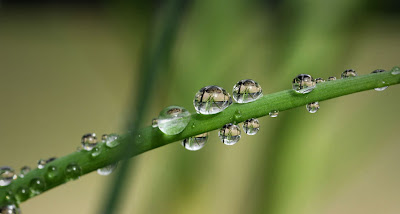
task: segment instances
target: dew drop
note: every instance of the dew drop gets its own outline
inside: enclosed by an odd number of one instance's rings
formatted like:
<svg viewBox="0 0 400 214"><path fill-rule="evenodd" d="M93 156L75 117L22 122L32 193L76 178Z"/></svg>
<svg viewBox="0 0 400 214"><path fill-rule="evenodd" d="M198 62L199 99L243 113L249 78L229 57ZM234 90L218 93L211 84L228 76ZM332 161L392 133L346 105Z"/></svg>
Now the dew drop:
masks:
<svg viewBox="0 0 400 214"><path fill-rule="evenodd" d="M259 127L260 127L258 119L252 118L247 120L246 120L243 125L243 129L246 134L249 135L253 135L257 134L258 130L259 132Z"/></svg>
<svg viewBox="0 0 400 214"><path fill-rule="evenodd" d="M328 81L332 81L336 80L336 77L332 76L327 79Z"/></svg>
<svg viewBox="0 0 400 214"><path fill-rule="evenodd" d="M1 207L0 213L3 214L19 214L21 213L19 208L16 205L12 204L13 205L8 205Z"/></svg>
<svg viewBox="0 0 400 214"><path fill-rule="evenodd" d="M25 175L31 171L31 168L27 166L23 166L22 168L21 166L19 177L23 178Z"/></svg>
<svg viewBox="0 0 400 214"><path fill-rule="evenodd" d="M195 151L199 150L204 147L208 140L208 133L202 133L204 134L196 135L196 136L184 139L181 144L184 148L191 151Z"/></svg>
<svg viewBox="0 0 400 214"><path fill-rule="evenodd" d="M43 169L46 165L47 164L57 159L55 158L57 157L53 157L46 160L42 159L41 158L38 162L38 167L39 169Z"/></svg>
<svg viewBox="0 0 400 214"><path fill-rule="evenodd" d="M294 78L292 83L292 87L295 92L303 94L309 93L315 88L316 84L311 76L312 75L304 74L300 74Z"/></svg>
<svg viewBox="0 0 400 214"><path fill-rule="evenodd" d="M387 86L383 87L373 89L377 91L382 91L386 89L387 88L389 87ZM384 72L386 71L382 69L378 69L376 70L375 70L371 73L379 73ZM383 84L386 82L382 82Z"/></svg>
<svg viewBox="0 0 400 214"><path fill-rule="evenodd" d="M5 192L5 198L4 196L5 201L9 202L10 203L15 203L16 201L16 199L14 193L10 190L9 190Z"/></svg>
<svg viewBox="0 0 400 214"><path fill-rule="evenodd" d="M234 114L234 117L233 117L235 124L239 122L242 118L242 114L240 110L236 110Z"/></svg>
<svg viewBox="0 0 400 214"><path fill-rule="evenodd" d="M84 150L89 151L93 149L97 144L97 138L95 133L90 133L83 135L81 139L82 147Z"/></svg>
<svg viewBox="0 0 400 214"><path fill-rule="evenodd" d="M45 178L48 180L52 180L56 179L59 175L58 170L56 166L49 166L47 169L47 171L45 175Z"/></svg>
<svg viewBox="0 0 400 214"><path fill-rule="evenodd" d="M319 106L319 102L313 102L311 103L310 103L306 105L306 109L311 113L316 113L320 107Z"/></svg>
<svg viewBox="0 0 400 214"><path fill-rule="evenodd" d="M96 147L92 149L91 153L91 157L95 158L96 157L100 155L101 153L101 148L97 147Z"/></svg>
<svg viewBox="0 0 400 214"><path fill-rule="evenodd" d="M256 81L249 79L244 79L246 80L241 80L234 85L232 94L232 98L238 103L247 103L252 102L263 96L261 87Z"/></svg>
<svg viewBox="0 0 400 214"><path fill-rule="evenodd" d="M13 180L17 178L17 177L14 171L11 167L5 166L1 167L0 168L0 186L8 186Z"/></svg>
<svg viewBox="0 0 400 214"><path fill-rule="evenodd" d="M101 138L102 142L105 143L107 139L108 135L107 134L103 134Z"/></svg>
<svg viewBox="0 0 400 214"><path fill-rule="evenodd" d="M269 111L269 116L273 118L274 118L278 117L279 111L278 110L274 110L270 112Z"/></svg>
<svg viewBox="0 0 400 214"><path fill-rule="evenodd" d="M97 169L97 172L99 175L106 176L110 174L117 168L118 164L118 161L117 163L111 164L105 167Z"/></svg>
<svg viewBox="0 0 400 214"><path fill-rule="evenodd" d="M112 148L113 148L119 145L120 143L120 142L116 140L120 137L116 134L109 134L111 135L107 135L107 137L105 141L107 147Z"/></svg>
<svg viewBox="0 0 400 214"><path fill-rule="evenodd" d="M357 75L356 71L351 69L349 69L345 70L343 73L342 71L341 77L342 79L352 77L356 77Z"/></svg>
<svg viewBox="0 0 400 214"><path fill-rule="evenodd" d="M221 112L232 104L232 99L228 93L222 88L218 86L213 85L211 86L207 86L200 89L196 94L193 103L197 113L209 115L210 114L216 114L220 112Z"/></svg>
<svg viewBox="0 0 400 214"><path fill-rule="evenodd" d="M237 143L240 140L241 134L240 128L238 126L231 123L225 125L219 130L218 135L222 142L227 145L233 145Z"/></svg>
<svg viewBox="0 0 400 214"><path fill-rule="evenodd" d="M325 82L326 81L322 78L316 78L315 81L316 84Z"/></svg>
<svg viewBox="0 0 400 214"><path fill-rule="evenodd" d="M152 127L154 128L158 127L158 122L157 118L153 118L152 121Z"/></svg>
<svg viewBox="0 0 400 214"><path fill-rule="evenodd" d="M30 182L29 187L32 194L35 195L39 194L45 190L46 186L45 181L43 179L39 178L33 178Z"/></svg>
<svg viewBox="0 0 400 214"><path fill-rule="evenodd" d="M397 67L397 66L393 68L391 73L392 75L396 75L400 74L400 67Z"/></svg>
<svg viewBox="0 0 400 214"><path fill-rule="evenodd" d="M160 113L158 119L158 128L165 134L170 135L174 135L178 134L184 130L190 121L191 115L185 108L177 106L170 106L168 107L163 109Z"/></svg>
<svg viewBox="0 0 400 214"><path fill-rule="evenodd" d="M16 190L15 195L16 198L19 203L26 200L30 197L30 193L29 188L25 186L22 186L20 187Z"/></svg>
<svg viewBox="0 0 400 214"><path fill-rule="evenodd" d="M79 178L79 177L82 173L81 167L78 164L74 163L70 163L65 169L65 175L67 180L74 180Z"/></svg>

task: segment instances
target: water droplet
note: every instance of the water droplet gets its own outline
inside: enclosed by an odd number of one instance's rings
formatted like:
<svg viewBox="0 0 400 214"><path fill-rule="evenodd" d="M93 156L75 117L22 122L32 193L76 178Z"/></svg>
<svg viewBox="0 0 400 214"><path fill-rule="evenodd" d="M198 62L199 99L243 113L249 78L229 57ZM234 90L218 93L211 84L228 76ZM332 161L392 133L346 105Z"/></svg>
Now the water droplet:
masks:
<svg viewBox="0 0 400 214"><path fill-rule="evenodd" d="M375 70L371 73L379 73L384 72L386 71L382 69L378 69L376 70ZM387 87L388 89L388 86L384 86L386 87L375 88L376 91L382 91L386 89ZM382 81L383 84L386 82Z"/></svg>
<svg viewBox="0 0 400 214"><path fill-rule="evenodd" d="M168 107L163 109L160 113L158 119L158 128L165 134L170 135L174 135L178 134L184 130L190 121L191 115L185 108L177 106L170 106Z"/></svg>
<svg viewBox="0 0 400 214"><path fill-rule="evenodd" d="M65 173L67 181L68 180L74 180L79 178L79 177L82 173L81 167L78 164L74 163L70 163L65 169Z"/></svg>
<svg viewBox="0 0 400 214"><path fill-rule="evenodd" d="M5 192L5 201L7 201L9 203L15 203L16 201L16 199L14 193L10 190L9 190Z"/></svg>
<svg viewBox="0 0 400 214"><path fill-rule="evenodd" d="M349 69L345 70L343 73L342 71L341 77L342 79L352 77L358 76L357 75L356 71L351 69Z"/></svg>
<svg viewBox="0 0 400 214"><path fill-rule="evenodd" d="M45 166L47 164L57 159L55 158L57 157L53 157L46 160L42 159L41 158L38 162L38 167L39 169L43 169Z"/></svg>
<svg viewBox="0 0 400 214"><path fill-rule="evenodd" d="M120 137L116 134L109 134L111 135L107 135L107 137L105 141L107 147L112 148L113 148L119 145L120 143L120 142L116 140Z"/></svg>
<svg viewBox="0 0 400 214"><path fill-rule="evenodd" d="M240 110L236 110L234 114L233 120L234 118L234 123L236 124L242 119L242 115Z"/></svg>
<svg viewBox="0 0 400 214"><path fill-rule="evenodd" d="M222 88L218 86L212 85L214 86L207 86L200 89L196 94L193 103L197 113L209 115L207 114L216 114L220 112L221 112L232 104L232 99L228 93Z"/></svg>
<svg viewBox="0 0 400 214"><path fill-rule="evenodd" d="M15 196L18 202L21 202L27 200L30 196L30 192L28 188L29 187L23 186L22 186L18 188L15 194Z"/></svg>
<svg viewBox="0 0 400 214"><path fill-rule="evenodd" d="M27 166L23 166L20 170L20 172L19 177L23 178L25 175L31 171L31 168Z"/></svg>
<svg viewBox="0 0 400 214"><path fill-rule="evenodd" d="M194 122L191 127L191 128L195 128L196 126Z"/></svg>
<svg viewBox="0 0 400 214"><path fill-rule="evenodd" d="M336 77L332 76L327 79L328 81L332 81L336 80Z"/></svg>
<svg viewBox="0 0 400 214"><path fill-rule="evenodd" d="M306 109L311 113L316 113L320 107L319 106L319 102L313 102L311 103L310 103L306 105Z"/></svg>
<svg viewBox="0 0 400 214"><path fill-rule="evenodd" d="M224 144L229 145L233 145L239 141L241 136L241 132L239 127L238 126L231 123L224 125L219 131L218 133L219 137Z"/></svg>
<svg viewBox="0 0 400 214"><path fill-rule="evenodd" d="M322 78L316 78L315 80L316 84L325 82L326 81Z"/></svg>
<svg viewBox="0 0 400 214"><path fill-rule="evenodd" d="M92 149L91 153L91 157L95 158L96 157L100 155L101 153L101 148L97 147L96 147Z"/></svg>
<svg viewBox="0 0 400 214"><path fill-rule="evenodd" d="M277 117L279 113L279 111L278 110L274 110L270 112L269 111L269 116L273 118Z"/></svg>
<svg viewBox="0 0 400 214"><path fill-rule="evenodd" d="M263 96L261 87L256 81L249 79L244 79L246 80L241 80L234 85L232 95L233 99L238 103L247 103L252 102Z"/></svg>
<svg viewBox="0 0 400 214"><path fill-rule="evenodd" d="M298 93L304 94L309 93L315 88L316 84L311 76L312 75L304 74L299 74L298 76L293 79L292 86L293 90L294 90Z"/></svg>
<svg viewBox="0 0 400 214"><path fill-rule="evenodd" d="M158 122L157 118L153 118L152 121L152 127L154 128L158 127Z"/></svg>
<svg viewBox="0 0 400 214"><path fill-rule="evenodd" d="M105 167L98 169L97 168L97 173L100 175L106 176L110 174L117 168L118 164L118 161L117 163L111 164Z"/></svg>
<svg viewBox="0 0 400 214"><path fill-rule="evenodd" d="M3 214L19 214L21 213L19 208L17 207L15 206L17 205L11 204L13 205L8 205L1 207L0 213Z"/></svg>
<svg viewBox="0 0 400 214"><path fill-rule="evenodd" d="M394 75L396 75L400 74L400 67L396 66L397 67L393 67L392 70L391 74Z"/></svg>
<svg viewBox="0 0 400 214"><path fill-rule="evenodd" d="M13 180L17 178L17 177L14 171L11 167L5 166L1 167L0 168L0 186L8 186Z"/></svg>
<svg viewBox="0 0 400 214"><path fill-rule="evenodd" d="M90 133L83 135L81 139L82 147L84 150L89 151L93 149L97 144L97 138L95 133Z"/></svg>
<svg viewBox="0 0 400 214"><path fill-rule="evenodd" d="M56 166L49 166L47 169L47 171L45 175L45 178L48 180L53 180L59 176L59 174Z"/></svg>
<svg viewBox="0 0 400 214"><path fill-rule="evenodd" d="M46 186L45 181L43 179L39 178L33 178L30 182L29 187L31 191L31 193L35 195L39 194L45 190Z"/></svg>
<svg viewBox="0 0 400 214"><path fill-rule="evenodd" d="M202 133L204 134L197 135L193 137L188 138L183 140L181 144L182 144L182 146L188 150L192 151L196 151L199 150L204 147L208 140L208 133Z"/></svg>
<svg viewBox="0 0 400 214"><path fill-rule="evenodd" d="M101 138L102 142L105 143L107 139L108 135L107 134L103 134Z"/></svg>
<svg viewBox="0 0 400 214"><path fill-rule="evenodd" d="M260 127L258 119L252 118L247 120L246 120L243 125L243 129L246 134L250 135L254 135L259 131L259 127Z"/></svg>

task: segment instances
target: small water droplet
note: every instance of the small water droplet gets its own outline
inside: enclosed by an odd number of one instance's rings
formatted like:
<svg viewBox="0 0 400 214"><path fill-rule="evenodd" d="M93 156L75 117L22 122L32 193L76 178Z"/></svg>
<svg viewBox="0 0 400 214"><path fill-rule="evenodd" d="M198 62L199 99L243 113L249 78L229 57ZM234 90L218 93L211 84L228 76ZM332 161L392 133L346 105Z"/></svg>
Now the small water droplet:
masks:
<svg viewBox="0 0 400 214"><path fill-rule="evenodd" d="M252 102L263 96L261 87L256 81L249 79L244 79L246 80L241 80L234 85L232 94L232 98L238 103L247 103Z"/></svg>
<svg viewBox="0 0 400 214"><path fill-rule="evenodd" d="M19 203L26 200L30 197L30 192L28 188L29 187L24 186L19 187L16 191L15 194L15 196L16 198Z"/></svg>
<svg viewBox="0 0 400 214"><path fill-rule="evenodd" d="M44 191L46 187L45 181L43 179L39 178L33 178L30 182L29 187L31 191L31 192L33 195L37 195Z"/></svg>
<svg viewBox="0 0 400 214"><path fill-rule="evenodd" d="M208 133L202 133L204 134L196 135L196 136L184 139L181 144L184 148L191 151L195 151L199 150L204 147L208 140Z"/></svg>
<svg viewBox="0 0 400 214"><path fill-rule="evenodd" d="M211 86L207 86L200 89L196 94L193 103L197 113L209 115L207 114L216 114L220 112L221 112L232 104L232 99L228 93L222 88L218 86L213 85Z"/></svg>
<svg viewBox="0 0 400 214"><path fill-rule="evenodd" d="M158 127L158 122L157 118L153 118L152 121L152 127L154 128Z"/></svg>
<svg viewBox="0 0 400 214"><path fill-rule="evenodd" d="M315 80L316 84L325 82L326 81L322 78L316 78Z"/></svg>
<svg viewBox="0 0 400 214"><path fill-rule="evenodd" d="M311 103L310 103L306 105L306 109L311 113L316 113L320 107L319 104L319 102L313 102Z"/></svg>
<svg viewBox="0 0 400 214"><path fill-rule="evenodd" d="M91 157L95 158L96 157L100 155L101 153L101 148L97 147L96 147L92 149L91 153Z"/></svg>
<svg viewBox="0 0 400 214"><path fill-rule="evenodd" d="M59 174L56 166L49 166L47 169L47 171L45 175L45 178L48 180L53 180L57 178L58 176L59 178Z"/></svg>
<svg viewBox="0 0 400 214"><path fill-rule="evenodd" d="M258 119L252 118L247 120L246 120L243 125L243 129L245 133L249 135L253 135L257 134L258 130L259 132L259 127L260 127Z"/></svg>
<svg viewBox="0 0 400 214"><path fill-rule="evenodd" d="M107 147L112 148L113 148L119 145L120 143L120 142L116 140L120 137L116 134L111 134L109 135L108 135L106 140L105 142Z"/></svg>
<svg viewBox="0 0 400 214"><path fill-rule="evenodd" d="M274 110L270 112L269 111L269 116L273 118L276 118L278 116L279 112L278 110Z"/></svg>
<svg viewBox="0 0 400 214"><path fill-rule="evenodd" d="M233 120L234 118L234 123L237 124L242 118L242 114L240 110L236 110L234 114Z"/></svg>
<svg viewBox="0 0 400 214"><path fill-rule="evenodd" d="M336 77L332 76L327 79L328 81L332 81L336 80Z"/></svg>
<svg viewBox="0 0 400 214"><path fill-rule="evenodd" d="M105 167L97 169L97 172L99 175L106 176L110 174L117 168L118 164L118 161L117 163L111 164Z"/></svg>
<svg viewBox="0 0 400 214"><path fill-rule="evenodd" d="M15 203L16 201L16 199L14 193L10 190L9 190L5 192L5 201L7 201L9 203Z"/></svg>
<svg viewBox="0 0 400 214"><path fill-rule="evenodd" d="M1 167L0 168L0 186L8 186L13 180L17 178L17 177L14 171L11 167L5 166Z"/></svg>
<svg viewBox="0 0 400 214"><path fill-rule="evenodd" d="M224 144L229 145L233 145L237 143L240 140L241 134L240 128L238 126L231 123L224 125L219 131L218 133L219 137Z"/></svg>
<svg viewBox="0 0 400 214"><path fill-rule="evenodd" d="M42 159L41 158L38 162L38 167L39 169L43 169L45 166L47 164L57 159L55 158L57 157L53 157L46 160Z"/></svg>
<svg viewBox="0 0 400 214"><path fill-rule="evenodd" d="M394 75L396 75L400 74L400 67L396 66L397 67L393 67L392 70L391 74Z"/></svg>
<svg viewBox="0 0 400 214"><path fill-rule="evenodd" d="M108 135L109 134L103 134L101 138L102 142L105 143L107 139Z"/></svg>
<svg viewBox="0 0 400 214"><path fill-rule="evenodd" d="M1 211L0 213L3 214L19 214L21 213L19 208L16 205L12 204L13 205L8 205L1 207L0 211Z"/></svg>
<svg viewBox="0 0 400 214"><path fill-rule="evenodd" d="M389 87L387 86L383 87L373 89L377 91L382 91L386 89L387 88ZM376 70L375 70L371 73L379 73L384 72L386 71L382 69L378 69ZM383 84L386 84L384 83L386 82L382 81Z"/></svg>
<svg viewBox="0 0 400 214"><path fill-rule="evenodd" d="M311 76L312 75L304 74L300 74L294 78L292 83L292 87L295 92L303 94L309 93L315 88L316 84Z"/></svg>
<svg viewBox="0 0 400 214"><path fill-rule="evenodd" d="M352 77L356 77L357 75L356 71L351 69L349 69L345 70L343 73L342 71L341 77L342 79Z"/></svg>
<svg viewBox="0 0 400 214"><path fill-rule="evenodd" d="M191 128L195 128L196 126L194 122L191 127Z"/></svg>
<svg viewBox="0 0 400 214"><path fill-rule="evenodd" d="M97 138L95 133L90 133L83 135L81 139L82 147L84 150L89 151L93 149L97 144Z"/></svg>
<svg viewBox="0 0 400 214"><path fill-rule="evenodd" d="M31 168L27 166L23 166L22 168L21 166L19 177L23 178L25 175L31 171Z"/></svg>
<svg viewBox="0 0 400 214"><path fill-rule="evenodd" d="M191 115L185 108L177 106L170 106L168 107L163 109L160 113L158 119L158 128L165 134L170 135L174 135L178 134L184 130L190 121Z"/></svg>
<svg viewBox="0 0 400 214"><path fill-rule="evenodd" d="M79 177L82 173L81 167L78 164L74 163L69 163L65 169L65 175L67 180L74 180L79 178Z"/></svg>

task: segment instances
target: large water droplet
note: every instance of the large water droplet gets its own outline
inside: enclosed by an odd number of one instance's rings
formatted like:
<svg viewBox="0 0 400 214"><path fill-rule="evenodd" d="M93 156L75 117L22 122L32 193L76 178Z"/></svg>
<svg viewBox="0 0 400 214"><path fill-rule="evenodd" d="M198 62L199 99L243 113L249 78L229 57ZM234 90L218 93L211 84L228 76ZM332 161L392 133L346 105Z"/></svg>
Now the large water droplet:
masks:
<svg viewBox="0 0 400 214"><path fill-rule="evenodd" d="M328 81L332 81L336 80L336 77L332 76L327 79Z"/></svg>
<svg viewBox="0 0 400 214"><path fill-rule="evenodd" d="M316 78L315 81L316 84L325 82L326 81L322 78Z"/></svg>
<svg viewBox="0 0 400 214"><path fill-rule="evenodd" d="M269 116L273 118L277 117L279 113L279 111L277 110L271 110L273 111L269 112Z"/></svg>
<svg viewBox="0 0 400 214"><path fill-rule="evenodd" d="M107 137L105 141L107 147L112 148L113 148L119 145L120 143L120 142L116 140L119 138L119 135L115 134L109 134L111 135L107 135Z"/></svg>
<svg viewBox="0 0 400 214"><path fill-rule="evenodd" d="M257 134L258 130L259 132L259 127L260 127L258 119L252 118L247 120L246 120L243 125L243 129L245 133L249 135L253 135Z"/></svg>
<svg viewBox="0 0 400 214"><path fill-rule="evenodd" d="M208 133L202 133L204 134L196 135L196 136L185 139L182 142L182 146L188 150L192 151L196 151L199 150L204 147L208 140Z"/></svg>
<svg viewBox="0 0 400 214"><path fill-rule="evenodd" d="M320 107L319 106L319 102L313 102L311 103L310 103L306 105L306 109L311 113L316 113Z"/></svg>
<svg viewBox="0 0 400 214"><path fill-rule="evenodd" d="M39 178L33 178L30 182L29 187L31 191L31 193L35 195L39 194L45 190L46 186L45 181L43 179Z"/></svg>
<svg viewBox="0 0 400 214"><path fill-rule="evenodd" d="M55 158L57 157L53 157L46 160L42 159L41 158L38 162L38 167L39 169L43 169L46 165L47 164L57 159Z"/></svg>
<svg viewBox="0 0 400 214"><path fill-rule="evenodd" d="M238 126L231 123L225 125L219 130L218 135L222 142L227 145L233 145L237 143L240 140L241 134L240 128Z"/></svg>
<svg viewBox="0 0 400 214"><path fill-rule="evenodd" d="M358 76L357 75L356 71L351 69L349 69L345 70L343 73L342 71L341 77L342 79L352 77Z"/></svg>
<svg viewBox="0 0 400 214"><path fill-rule="evenodd" d="M90 133L86 134L82 136L81 141L83 149L89 151L93 149L97 144L97 138L95 133Z"/></svg>
<svg viewBox="0 0 400 214"><path fill-rule="evenodd" d="M28 166L23 166L22 168L21 166L19 177L23 178L25 175L31 171L31 168Z"/></svg>
<svg viewBox="0 0 400 214"><path fill-rule="evenodd" d="M13 180L14 179L18 178L17 177L14 171L11 167L5 166L1 167L0 168L0 186L8 186Z"/></svg>
<svg viewBox="0 0 400 214"><path fill-rule="evenodd" d="M65 169L65 173L67 181L68 180L74 180L79 178L79 177L82 173L81 167L78 164L74 163L70 163Z"/></svg>
<svg viewBox="0 0 400 214"><path fill-rule="evenodd" d="M371 73L379 73L384 72L386 71L382 69L378 69L376 70L375 70ZM376 91L382 91L386 89L387 87L388 89L388 86L384 86L386 87L375 88Z"/></svg>
<svg viewBox="0 0 400 214"><path fill-rule="evenodd" d="M19 214L21 213L19 208L17 207L15 206L17 205L8 205L1 207L0 211L1 211L0 213L3 214Z"/></svg>
<svg viewBox="0 0 400 214"><path fill-rule="evenodd" d="M185 108L177 106L169 106L161 111L158 118L158 128L165 134L170 135L174 135L178 134L184 130L190 121L191 115Z"/></svg>
<svg viewBox="0 0 400 214"><path fill-rule="evenodd" d="M152 127L154 128L158 127L158 122L157 118L153 118L152 121Z"/></svg>
<svg viewBox="0 0 400 214"><path fill-rule="evenodd" d="M15 193L15 196L18 202L21 202L26 200L30 197L30 193L29 188L25 186L22 186L18 188Z"/></svg>
<svg viewBox="0 0 400 214"><path fill-rule="evenodd" d="M106 176L110 174L117 168L118 164L118 161L117 163L111 164L105 167L97 169L97 173L100 175Z"/></svg>
<svg viewBox="0 0 400 214"><path fill-rule="evenodd" d="M300 74L294 78L292 84L292 89L298 93L304 94L309 93L315 88L316 84L311 76L312 75L304 74Z"/></svg>
<svg viewBox="0 0 400 214"><path fill-rule="evenodd" d="M222 88L218 86L212 85L214 86L207 86L200 89L196 94L193 103L197 113L209 115L207 114L216 114L220 112L221 112L232 104L232 99L228 93Z"/></svg>
<svg viewBox="0 0 400 214"><path fill-rule="evenodd" d="M249 79L244 79L246 80L241 80L234 85L232 95L233 99L238 103L245 103L252 102L263 96L261 87L256 81Z"/></svg>

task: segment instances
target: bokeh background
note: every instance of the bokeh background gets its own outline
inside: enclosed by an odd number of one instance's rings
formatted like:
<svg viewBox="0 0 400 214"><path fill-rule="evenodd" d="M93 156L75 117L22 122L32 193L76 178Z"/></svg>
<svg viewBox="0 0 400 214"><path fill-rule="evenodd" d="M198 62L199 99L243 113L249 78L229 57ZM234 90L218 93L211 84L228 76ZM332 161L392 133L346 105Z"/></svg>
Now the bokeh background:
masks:
<svg viewBox="0 0 400 214"><path fill-rule="evenodd" d="M396 0L365 1L361 0L322 1L318 0L219 0L185 1L175 32L158 66L159 71L153 87L137 89L144 54L157 42L157 33L164 23L165 8L172 1L40 1L2 0L0 4L0 137L0 165L8 165L16 169L24 165L35 167L38 159L66 155L80 146L80 137L87 132L105 133L116 132L123 133L131 111L133 92L149 93L152 99L142 126L148 126L161 109L169 105L183 106L193 112L192 100L197 90L204 86L216 84L228 90L240 79L250 78L259 82L266 94L290 88L292 78L299 73L308 73L315 77L339 76L343 70L353 68L360 74L367 74L378 68L388 69L400 64L400 2ZM338 214L398 214L400 210L400 160L399 123L400 117L399 86L392 86L383 92L369 91L322 102L320 110L315 114L308 113L304 107L280 113L277 118L260 117L261 129L256 136L242 135L241 141L233 146L225 146L219 140L215 131L211 133L208 144L198 152L187 151L177 142L134 157L128 183L124 184L124 196L115 213L199 213ZM23 214L50 213L100 213L113 176L99 176L95 172L56 188L21 204Z"/></svg>

